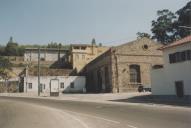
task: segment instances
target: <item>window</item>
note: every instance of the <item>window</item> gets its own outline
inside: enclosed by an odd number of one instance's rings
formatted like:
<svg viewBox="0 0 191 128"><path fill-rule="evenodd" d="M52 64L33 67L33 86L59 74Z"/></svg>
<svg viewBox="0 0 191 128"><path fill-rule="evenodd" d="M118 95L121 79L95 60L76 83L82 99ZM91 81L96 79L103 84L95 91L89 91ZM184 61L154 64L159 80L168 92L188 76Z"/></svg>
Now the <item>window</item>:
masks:
<svg viewBox="0 0 191 128"><path fill-rule="evenodd" d="M191 60L191 50L187 50L186 53L186 60Z"/></svg>
<svg viewBox="0 0 191 128"><path fill-rule="evenodd" d="M181 58L181 52L176 52L178 53L175 53L176 58L176 62L181 62L182 61Z"/></svg>
<svg viewBox="0 0 191 128"><path fill-rule="evenodd" d="M64 88L64 82L61 82L60 84L60 88Z"/></svg>
<svg viewBox="0 0 191 128"><path fill-rule="evenodd" d="M175 54L170 54L169 57L169 62L171 63L175 63L176 57L175 59Z"/></svg>
<svg viewBox="0 0 191 128"><path fill-rule="evenodd" d="M186 59L186 52L184 51L182 52L181 53L181 61L185 61Z"/></svg>
<svg viewBox="0 0 191 128"><path fill-rule="evenodd" d="M75 55L75 58L78 59L79 59L79 55Z"/></svg>
<svg viewBox="0 0 191 128"><path fill-rule="evenodd" d="M171 54L169 54L169 63L173 63L182 62L189 60L191 60L191 50L185 50L185 51L173 53Z"/></svg>
<svg viewBox="0 0 191 128"><path fill-rule="evenodd" d="M70 88L74 88L74 82L71 82L70 84Z"/></svg>
<svg viewBox="0 0 191 128"><path fill-rule="evenodd" d="M147 50L148 49L148 45L146 44L145 44L142 46L144 50Z"/></svg>
<svg viewBox="0 0 191 128"><path fill-rule="evenodd" d="M45 61L45 58L41 57L43 58L40 58L41 61Z"/></svg>
<svg viewBox="0 0 191 128"><path fill-rule="evenodd" d="M87 48L84 46L82 46L81 49L84 50Z"/></svg>
<svg viewBox="0 0 191 128"><path fill-rule="evenodd" d="M85 59L85 55L82 55L82 59L84 60Z"/></svg>
<svg viewBox="0 0 191 128"><path fill-rule="evenodd" d="M46 86L45 88L45 84L40 83L40 92L44 92L42 91L45 90Z"/></svg>
<svg viewBox="0 0 191 128"><path fill-rule="evenodd" d="M76 49L80 49L80 47L79 46L75 46L72 48Z"/></svg>
<svg viewBox="0 0 191 128"><path fill-rule="evenodd" d="M135 83L141 83L141 77L140 70L140 66L138 65L130 65L130 82Z"/></svg>
<svg viewBox="0 0 191 128"><path fill-rule="evenodd" d="M32 89L32 83L28 83L28 88L31 89Z"/></svg>

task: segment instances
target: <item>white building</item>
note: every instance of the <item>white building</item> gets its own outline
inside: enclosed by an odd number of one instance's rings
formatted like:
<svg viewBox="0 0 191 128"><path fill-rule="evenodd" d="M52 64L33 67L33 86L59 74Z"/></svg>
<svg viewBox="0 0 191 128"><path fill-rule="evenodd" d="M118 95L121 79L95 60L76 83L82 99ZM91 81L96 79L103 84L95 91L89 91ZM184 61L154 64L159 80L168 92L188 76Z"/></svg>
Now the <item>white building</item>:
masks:
<svg viewBox="0 0 191 128"><path fill-rule="evenodd" d="M41 94L50 94L51 91L52 81L57 81L55 82L57 87L57 91L61 93L64 92L68 93L72 92L73 93L77 93L84 92L85 90L85 85L86 81L85 76L40 76L40 90ZM24 77L24 91L25 93L29 93L38 94L38 76L27 76L29 77Z"/></svg>
<svg viewBox="0 0 191 128"><path fill-rule="evenodd" d="M164 64L163 68L153 69L151 73L152 87L152 94L155 95L163 95L183 97L184 96L191 96L191 36L189 36L170 44L163 47L159 49L163 51L163 54Z"/></svg>
<svg viewBox="0 0 191 128"><path fill-rule="evenodd" d="M40 60L43 61L48 61L52 62L52 61L54 62L60 60L58 59L62 59L66 56L67 50L60 49L60 50L56 48L41 48L40 51ZM24 57L24 61L33 62L37 62L38 60L38 48L26 48L25 50Z"/></svg>

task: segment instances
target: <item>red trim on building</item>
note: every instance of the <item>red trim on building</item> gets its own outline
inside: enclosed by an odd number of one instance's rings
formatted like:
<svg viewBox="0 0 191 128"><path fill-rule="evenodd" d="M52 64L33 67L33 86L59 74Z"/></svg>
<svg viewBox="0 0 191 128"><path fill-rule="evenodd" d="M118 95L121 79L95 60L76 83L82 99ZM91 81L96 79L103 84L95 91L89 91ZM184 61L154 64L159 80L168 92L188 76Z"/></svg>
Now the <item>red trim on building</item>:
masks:
<svg viewBox="0 0 191 128"><path fill-rule="evenodd" d="M162 46L164 47L159 48L159 50L163 50L169 48L181 45L191 42L191 35L186 37L185 37L172 43L168 45Z"/></svg>

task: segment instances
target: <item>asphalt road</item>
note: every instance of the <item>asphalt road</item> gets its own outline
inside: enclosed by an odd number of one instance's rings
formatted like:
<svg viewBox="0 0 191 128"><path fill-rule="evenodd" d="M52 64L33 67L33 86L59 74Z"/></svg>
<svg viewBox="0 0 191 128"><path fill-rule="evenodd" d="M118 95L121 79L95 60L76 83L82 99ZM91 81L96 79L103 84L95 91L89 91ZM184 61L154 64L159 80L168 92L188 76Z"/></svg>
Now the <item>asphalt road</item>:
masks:
<svg viewBox="0 0 191 128"><path fill-rule="evenodd" d="M25 98L4 97L0 97L0 128L190 128L191 124L191 109L170 108L166 107L152 107L140 105L133 105L111 104L97 103L70 101L65 101L45 99Z"/></svg>

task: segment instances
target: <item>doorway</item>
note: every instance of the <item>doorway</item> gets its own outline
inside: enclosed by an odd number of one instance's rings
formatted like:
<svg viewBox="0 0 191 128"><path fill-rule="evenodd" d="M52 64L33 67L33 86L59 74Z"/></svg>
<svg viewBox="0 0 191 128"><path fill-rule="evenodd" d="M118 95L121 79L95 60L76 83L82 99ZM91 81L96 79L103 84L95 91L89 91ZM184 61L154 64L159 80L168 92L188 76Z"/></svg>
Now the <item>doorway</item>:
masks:
<svg viewBox="0 0 191 128"><path fill-rule="evenodd" d="M102 77L101 70L98 70L97 73L97 78L98 82L96 83L98 83L96 92L100 93L102 90Z"/></svg>
<svg viewBox="0 0 191 128"><path fill-rule="evenodd" d="M179 98L184 97L184 86L183 81L176 81L175 83L176 93L177 97L181 97Z"/></svg>

